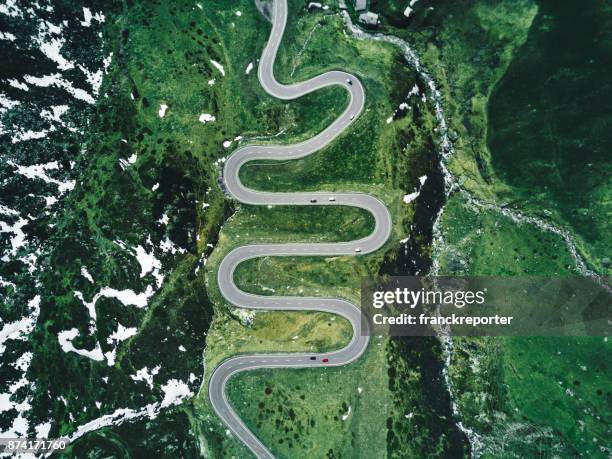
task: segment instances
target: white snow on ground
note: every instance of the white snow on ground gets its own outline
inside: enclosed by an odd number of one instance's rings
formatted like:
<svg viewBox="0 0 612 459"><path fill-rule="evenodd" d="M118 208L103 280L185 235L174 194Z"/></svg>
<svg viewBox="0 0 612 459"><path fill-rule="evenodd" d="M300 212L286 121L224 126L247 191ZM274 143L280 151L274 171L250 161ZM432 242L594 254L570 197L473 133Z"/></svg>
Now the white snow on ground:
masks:
<svg viewBox="0 0 612 459"><path fill-rule="evenodd" d="M166 104L160 104L160 106L158 114L160 118L163 118L165 116L166 112L166 111L168 107Z"/></svg>
<svg viewBox="0 0 612 459"><path fill-rule="evenodd" d="M222 75L223 76L225 76L225 72L224 68L220 63L216 61L211 59L210 61L219 71Z"/></svg>
<svg viewBox="0 0 612 459"><path fill-rule="evenodd" d="M317 2L310 2L308 5L308 9L315 8L322 8L322 4Z"/></svg>
<svg viewBox="0 0 612 459"><path fill-rule="evenodd" d="M166 212L156 221L162 225L167 225L169 222L169 218Z"/></svg>
<svg viewBox="0 0 612 459"><path fill-rule="evenodd" d="M235 15L239 17L243 14L242 13L241 11L236 11Z"/></svg>
<svg viewBox="0 0 612 459"><path fill-rule="evenodd" d="M100 69L94 72L89 71L87 68L79 64L78 63L78 68L82 71L86 78L88 82L92 87L93 95L97 96L99 92L99 89L102 83L102 79L105 73L105 69Z"/></svg>
<svg viewBox="0 0 612 459"><path fill-rule="evenodd" d="M422 175L424 176L419 177L420 186L419 189L415 190L415 192L408 194L406 194L403 198L404 203L409 203L413 201L418 197L420 193L420 189L425 183L427 179L427 175Z"/></svg>
<svg viewBox="0 0 612 459"><path fill-rule="evenodd" d="M77 428L75 432L69 436L69 440L73 441L88 433L99 429L108 426L121 424L127 421L144 417L148 417L150 419L154 418L159 412L159 404L150 404L142 409L136 410L125 408L116 409L112 414L105 415L99 418L93 420Z"/></svg>
<svg viewBox="0 0 612 459"><path fill-rule="evenodd" d="M223 147L225 148L229 148L231 146L232 142L231 140L227 140L223 142Z"/></svg>
<svg viewBox="0 0 612 459"><path fill-rule="evenodd" d="M64 352L74 352L78 354L96 361L104 361L104 356L100 347L99 343L96 343L96 347L92 350L88 350L75 348L72 342L79 334L78 329L72 327L72 329L63 331L58 333L58 340L61 347Z"/></svg>
<svg viewBox="0 0 612 459"><path fill-rule="evenodd" d="M4 0L0 5L0 14L4 14L10 17L22 17L22 12L17 6L15 0Z"/></svg>
<svg viewBox="0 0 612 459"><path fill-rule="evenodd" d="M29 87L25 84L15 79L9 79L7 80L10 86L24 91L29 91Z"/></svg>
<svg viewBox="0 0 612 459"><path fill-rule="evenodd" d="M400 110L407 110L411 107L406 103L404 102L400 104L399 107Z"/></svg>
<svg viewBox="0 0 612 459"><path fill-rule="evenodd" d="M250 62L246 68L245 74L246 72L247 76L252 70L254 66L253 63L254 62Z"/></svg>
<svg viewBox="0 0 612 459"><path fill-rule="evenodd" d="M137 155L138 154L134 153L129 157L128 157L127 161L129 164L133 164L136 163L137 159Z"/></svg>
<svg viewBox="0 0 612 459"><path fill-rule="evenodd" d="M107 339L107 344L113 344L113 342L118 343L124 341L137 334L137 328L133 327L124 327L122 324L118 323L117 331L113 332Z"/></svg>
<svg viewBox="0 0 612 459"><path fill-rule="evenodd" d="M135 255L141 267L141 278L150 272L156 280L157 289L163 284L164 276L160 271L162 267L161 261L156 258L154 254L153 247L149 253L140 245L136 247L134 255ZM150 236L147 241L150 246L151 244Z"/></svg>
<svg viewBox="0 0 612 459"><path fill-rule="evenodd" d="M342 415L342 421L346 421L350 415L352 410L352 408L350 405L346 414Z"/></svg>
<svg viewBox="0 0 612 459"><path fill-rule="evenodd" d="M32 332L37 321L40 310L40 303L41 297L38 295L28 302L28 315L15 322L5 323L0 331L0 355L4 354L5 348L4 343L9 340L19 340L23 341L27 340L27 335Z"/></svg>
<svg viewBox="0 0 612 459"><path fill-rule="evenodd" d="M164 275L160 272L162 267L161 261L155 258L153 248L149 253L141 244L133 249L128 249L122 241L115 241L119 246L128 251L137 259L141 269L140 277L143 277L150 273L155 279L155 288L151 285L147 286L144 292L137 293L130 289L118 290L107 286L102 288L94 296L90 302L86 301L83 295L80 291L75 291L74 294L83 304L87 309L90 316L90 332L95 334L97 317L96 312L96 304L99 298L103 297L108 298L114 298L121 302L124 306L135 306L139 308L145 308L148 304L149 299L161 285L164 279ZM84 266L81 270L81 274L93 283L93 280ZM109 361L114 360L114 350L107 354ZM150 237L146 240L148 245L152 245ZM127 332L127 330L119 328L118 332L120 331Z"/></svg>
<svg viewBox="0 0 612 459"><path fill-rule="evenodd" d="M404 16L408 18L414 10L414 6L417 2L419 0L411 0L409 4L404 11Z"/></svg>
<svg viewBox="0 0 612 459"><path fill-rule="evenodd" d="M153 293L151 286L148 286L145 292L137 294L132 290L128 289L122 290L117 290L113 288L107 287L102 288L93 298L91 302L86 302L81 292L75 290L75 296L81 300L88 310L92 320L95 321L96 319L95 305L99 298L103 297L110 298L114 298L120 301L125 306L135 306L139 308L143 308L147 306L148 300Z"/></svg>
<svg viewBox="0 0 612 459"><path fill-rule="evenodd" d="M166 239L161 241L159 247L164 253L172 253L170 254L180 253L182 254L186 252L185 249L182 248L178 246L171 240L166 236Z"/></svg>
<svg viewBox="0 0 612 459"><path fill-rule="evenodd" d="M213 85L215 84L215 80L214 78L209 80L208 81L208 85L212 86Z"/></svg>
<svg viewBox="0 0 612 459"><path fill-rule="evenodd" d="M41 117L47 120L56 122L57 123L64 124L61 118L62 115L68 111L69 107L68 105L60 105L56 106L52 106L51 110L41 110Z"/></svg>
<svg viewBox="0 0 612 459"><path fill-rule="evenodd" d="M41 87L45 87L56 86L64 89L68 92L75 98L86 102L90 104L94 104L95 100L91 95L84 90L79 88L75 88L71 83L63 79L59 73L48 75L40 77L36 77L29 75L24 76L24 79L27 83Z"/></svg>
<svg viewBox="0 0 612 459"><path fill-rule="evenodd" d="M38 139L45 138L51 132L56 129L49 129L51 130L34 131L30 130L26 131L17 131L15 135L12 138L12 143L16 143L25 141Z"/></svg>
<svg viewBox="0 0 612 459"><path fill-rule="evenodd" d="M81 275L87 279L90 283L95 283L93 278L89 272L88 271L86 266L82 266L80 271Z"/></svg>
<svg viewBox="0 0 612 459"><path fill-rule="evenodd" d="M106 359L108 366L114 366L116 354L116 347L103 354L99 342L96 342L96 346L93 350L77 349L71 342L79 335L79 331L75 328L58 333L58 341L61 347L64 352L73 352L96 361L102 361ZM137 333L137 329L124 327L118 323L117 331L111 334L107 340L108 344L116 344L129 338ZM94 305L97 298L90 304Z"/></svg>
<svg viewBox="0 0 612 459"><path fill-rule="evenodd" d="M0 93L0 113L19 105L20 103L21 102L11 100L7 98L4 94Z"/></svg>
<svg viewBox="0 0 612 459"><path fill-rule="evenodd" d="M205 123L210 122L214 122L216 119L216 117L210 114L204 113L200 115L199 120L200 122Z"/></svg>
<svg viewBox="0 0 612 459"><path fill-rule="evenodd" d="M393 121L393 115L391 116L390 117L386 119L386 123L389 124Z"/></svg>
<svg viewBox="0 0 612 459"><path fill-rule="evenodd" d="M415 192L408 194L406 194L403 198L403 202L405 203L409 203L413 201L419 196L420 192L416 191Z"/></svg>
<svg viewBox="0 0 612 459"><path fill-rule="evenodd" d="M46 21L42 25L39 30L39 36L35 39L42 53L46 55L51 60L55 62L60 70L68 70L74 68L74 64L63 57L60 52L65 40L61 38L51 37L53 35L58 35L62 33L62 28Z"/></svg>
<svg viewBox="0 0 612 459"><path fill-rule="evenodd" d="M49 207L55 204L58 200L56 197L52 196L43 196L46 202L46 207Z"/></svg>
<svg viewBox="0 0 612 459"><path fill-rule="evenodd" d="M14 224L10 225L3 221L0 221L0 233L13 233L15 236L11 238L11 251L2 257L2 261L8 262L10 260L9 256L15 256L18 250L26 244L26 238L25 233L21 230L29 221L21 217Z"/></svg>
<svg viewBox="0 0 612 459"><path fill-rule="evenodd" d="M159 187L160 186L159 182L158 182L154 184L151 189L152 191L156 191Z"/></svg>
<svg viewBox="0 0 612 459"><path fill-rule="evenodd" d="M181 344L178 348L179 351L182 352L186 352L186 348L182 345Z"/></svg>
<svg viewBox="0 0 612 459"><path fill-rule="evenodd" d="M51 429L52 424L50 420L46 422L40 424L35 427L36 435L37 438L48 438L49 433Z"/></svg>
<svg viewBox="0 0 612 459"><path fill-rule="evenodd" d="M150 272L161 269L161 263L155 256L152 249L151 252L147 252L142 245L136 246L135 253L136 257L141 267L141 272L140 276L141 278Z"/></svg>
<svg viewBox="0 0 612 459"><path fill-rule="evenodd" d="M13 409L17 411L17 416L13 418L13 422L10 428L2 431L2 437L25 437L29 426L28 420L23 416L25 412L31 410L31 405L27 400L20 402L15 402L11 400L12 396L16 394L18 390L22 389L30 383L24 375L30 364L33 356L32 352L25 352L12 366L23 374L19 380L8 387L8 392L4 393L0 393L0 412L8 411Z"/></svg>
<svg viewBox="0 0 612 459"><path fill-rule="evenodd" d="M108 287L103 288L98 295L98 297L117 298L123 305L128 306L132 305L140 308L144 308L147 306L149 297L153 295L153 289L149 285L145 292L137 294L132 290L128 289L122 290L118 290Z"/></svg>
<svg viewBox="0 0 612 459"><path fill-rule="evenodd" d="M81 25L85 27L90 27L91 25L91 20L93 19L102 24L105 20L105 16L100 12L98 12L94 15L92 15L91 11L89 8L83 7L83 11L84 19L83 21L80 21Z"/></svg>
<svg viewBox="0 0 612 459"><path fill-rule="evenodd" d="M153 377L159 373L161 366L155 366L150 372L147 367L143 367L143 368L137 371L135 375L130 375L131 379L135 381L143 381L153 390Z"/></svg>
<svg viewBox="0 0 612 459"><path fill-rule="evenodd" d="M162 408L172 405L176 405L181 403L183 399L194 396L193 394L189 389L188 385L184 382L176 379L170 379L166 384L161 387L164 392L164 398L161 404Z"/></svg>
<svg viewBox="0 0 612 459"><path fill-rule="evenodd" d="M0 30L0 40L5 40L12 41L16 40L16 36L8 32L1 32Z"/></svg>
<svg viewBox="0 0 612 459"><path fill-rule="evenodd" d="M92 14L90 9L85 7L83 7L83 11L84 19L83 21L80 21L81 25L85 27L89 27L91 24Z"/></svg>

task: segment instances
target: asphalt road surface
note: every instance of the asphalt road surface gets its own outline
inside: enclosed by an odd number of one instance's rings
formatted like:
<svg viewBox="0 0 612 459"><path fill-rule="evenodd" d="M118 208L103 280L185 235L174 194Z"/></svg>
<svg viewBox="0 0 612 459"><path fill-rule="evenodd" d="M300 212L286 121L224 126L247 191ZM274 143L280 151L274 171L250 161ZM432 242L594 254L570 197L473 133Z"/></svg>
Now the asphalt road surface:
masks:
<svg viewBox="0 0 612 459"><path fill-rule="evenodd" d="M355 241L336 243L261 244L241 246L230 252L221 262L218 273L218 285L224 298L237 307L270 310L299 310L322 311L337 314L348 320L353 328L353 337L347 346L339 350L320 354L250 354L237 356L223 361L214 371L209 382L209 397L214 410L234 435L238 438L259 458L274 458L266 447L247 427L230 405L225 393L225 386L230 377L239 372L261 368L298 368L346 365L360 357L367 347L369 338L362 335L359 307L338 298L260 296L243 292L235 285L233 277L235 268L244 261L252 258L270 256L318 256L363 255L379 249L391 234L391 217L383 203L373 196L361 193L304 192L296 193L274 193L254 191L243 186L239 178L239 170L245 163L255 160L286 160L304 157L326 146L345 130L359 115L364 108L365 93L361 82L353 75L340 71L331 71L297 84L283 85L274 80L273 65L286 24L287 14L287 0L274 0L272 31L259 63L258 76L260 83L269 94L280 99L291 100L329 85L340 85L350 93L350 102L345 111L327 128L309 140L294 145L264 146L250 145L237 149L226 161L223 175L226 189L233 198L243 203L255 205L335 205L359 207L368 210L375 218L375 229L369 236Z"/></svg>

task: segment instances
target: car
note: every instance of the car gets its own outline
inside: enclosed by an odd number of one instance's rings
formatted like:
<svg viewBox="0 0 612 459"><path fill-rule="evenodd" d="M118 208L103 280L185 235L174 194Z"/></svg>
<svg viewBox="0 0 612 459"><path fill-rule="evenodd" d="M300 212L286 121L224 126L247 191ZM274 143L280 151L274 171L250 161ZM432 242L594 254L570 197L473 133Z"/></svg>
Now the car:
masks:
<svg viewBox="0 0 612 459"><path fill-rule="evenodd" d="M315 356L311 356L310 359L311 360L313 361L317 359L316 358Z"/></svg>
<svg viewBox="0 0 612 459"><path fill-rule="evenodd" d="M361 252L361 248L356 248L355 251L356 253L360 253Z"/></svg>
<svg viewBox="0 0 612 459"><path fill-rule="evenodd" d="M323 357L322 362L325 363L329 362L329 359L328 358L324 358Z"/></svg>
<svg viewBox="0 0 612 459"><path fill-rule="evenodd" d="M310 202L313 203L317 203L317 200L315 199L311 199Z"/></svg>
<svg viewBox="0 0 612 459"><path fill-rule="evenodd" d="M332 202L336 201L336 198L334 197L329 197L329 201Z"/></svg>
<svg viewBox="0 0 612 459"><path fill-rule="evenodd" d="M351 85L353 84L352 80L347 78L346 80L347 84Z"/></svg>
<svg viewBox="0 0 612 459"><path fill-rule="evenodd" d="M351 115L350 118L350 120L353 120L355 117L355 115Z"/></svg>

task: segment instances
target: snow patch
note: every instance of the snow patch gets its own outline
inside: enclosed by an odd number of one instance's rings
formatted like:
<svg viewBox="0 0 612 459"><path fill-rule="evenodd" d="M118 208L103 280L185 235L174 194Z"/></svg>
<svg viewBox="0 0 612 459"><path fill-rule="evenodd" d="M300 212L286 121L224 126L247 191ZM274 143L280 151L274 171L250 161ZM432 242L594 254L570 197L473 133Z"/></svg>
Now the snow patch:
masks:
<svg viewBox="0 0 612 459"><path fill-rule="evenodd" d="M131 379L135 381L144 381L149 387L149 388L153 389L153 377L159 373L161 366L156 366L150 371L146 366L136 372L136 375L130 375Z"/></svg>
<svg viewBox="0 0 612 459"><path fill-rule="evenodd" d="M170 379L166 384L161 387L164 392L164 398L161 404L161 408L179 404L186 398L194 396L185 382L175 379Z"/></svg>
<svg viewBox="0 0 612 459"><path fill-rule="evenodd" d="M118 323L117 330L110 335L107 339L108 344L118 343L124 341L137 334L137 328L133 327L124 327L122 324Z"/></svg>
<svg viewBox="0 0 612 459"><path fill-rule="evenodd" d="M225 76L225 71L223 65L216 61L211 59L210 61L213 65L213 66L217 68L217 70L222 74L220 75Z"/></svg>
<svg viewBox="0 0 612 459"><path fill-rule="evenodd" d="M16 40L16 36L8 32L4 32L0 31L0 40L14 41Z"/></svg>
<svg viewBox="0 0 612 459"><path fill-rule="evenodd" d="M0 355L4 354L5 348L4 343L9 340L18 340L25 341L27 337L33 330L40 312L40 305L41 297L38 295L28 302L28 315L15 322L5 323L0 331Z"/></svg>
<svg viewBox="0 0 612 459"><path fill-rule="evenodd" d="M178 246L171 240L166 236L165 240L160 241L160 249L165 253L169 253L173 254L178 253L182 254L186 252L186 250Z"/></svg>
<svg viewBox="0 0 612 459"><path fill-rule="evenodd" d="M210 114L204 113L200 115L199 120L201 122L205 124L209 122L214 122L216 119L216 117Z"/></svg>
<svg viewBox="0 0 612 459"><path fill-rule="evenodd" d="M93 278L89 272L88 271L86 266L82 266L80 271L81 275L87 279L91 284L95 283Z"/></svg>
<svg viewBox="0 0 612 459"><path fill-rule="evenodd" d="M419 196L420 192L416 191L415 192L408 194L406 194L403 198L403 202L407 204L413 201Z"/></svg>
<svg viewBox="0 0 612 459"><path fill-rule="evenodd" d="M99 343L96 343L96 347L92 350L88 350L75 348L72 342L79 334L78 329L72 327L72 329L64 331L58 333L58 340L61 347L63 351L67 353L74 352L80 355L91 359L97 361L104 361L104 356L101 350Z"/></svg>

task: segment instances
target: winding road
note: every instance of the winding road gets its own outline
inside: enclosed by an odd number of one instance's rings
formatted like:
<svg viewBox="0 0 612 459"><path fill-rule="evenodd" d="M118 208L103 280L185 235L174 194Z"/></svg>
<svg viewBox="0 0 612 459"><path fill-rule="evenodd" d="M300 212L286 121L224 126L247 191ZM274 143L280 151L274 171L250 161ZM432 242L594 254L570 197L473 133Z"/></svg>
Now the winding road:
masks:
<svg viewBox="0 0 612 459"><path fill-rule="evenodd" d="M357 118L363 109L365 100L364 88L357 78L347 72L331 71L297 84L283 85L274 79L273 66L287 20L287 0L274 0L272 31L259 63L258 78L264 89L272 96L285 100L291 100L330 85L340 85L350 93L350 103L343 113L327 128L307 141L292 145L264 146L250 145L237 149L227 160L224 167L224 183L230 195L239 202L254 205L335 205L359 207L368 210L375 218L375 229L369 236L355 241L335 243L259 244L242 246L233 250L222 260L218 272L218 286L224 298L237 307L253 309L278 310L299 310L320 311L337 314L347 319L353 327L353 338L345 348L322 354L250 354L233 357L222 362L212 373L209 383L209 399L214 410L234 435L238 438L259 458L274 458L272 454L248 428L233 409L226 396L225 386L230 377L240 372L262 368L298 368L346 365L360 357L367 347L369 339L366 333L361 332L360 311L358 307L342 299L309 297L275 297L255 295L241 291L234 282L233 274L237 266L248 259L270 256L320 256L363 255L379 249L389 237L392 229L391 217L385 205L375 197L361 193L304 192L296 193L273 193L256 191L246 188L239 179L239 170L245 163L255 160L284 160L302 158L328 145Z"/></svg>

